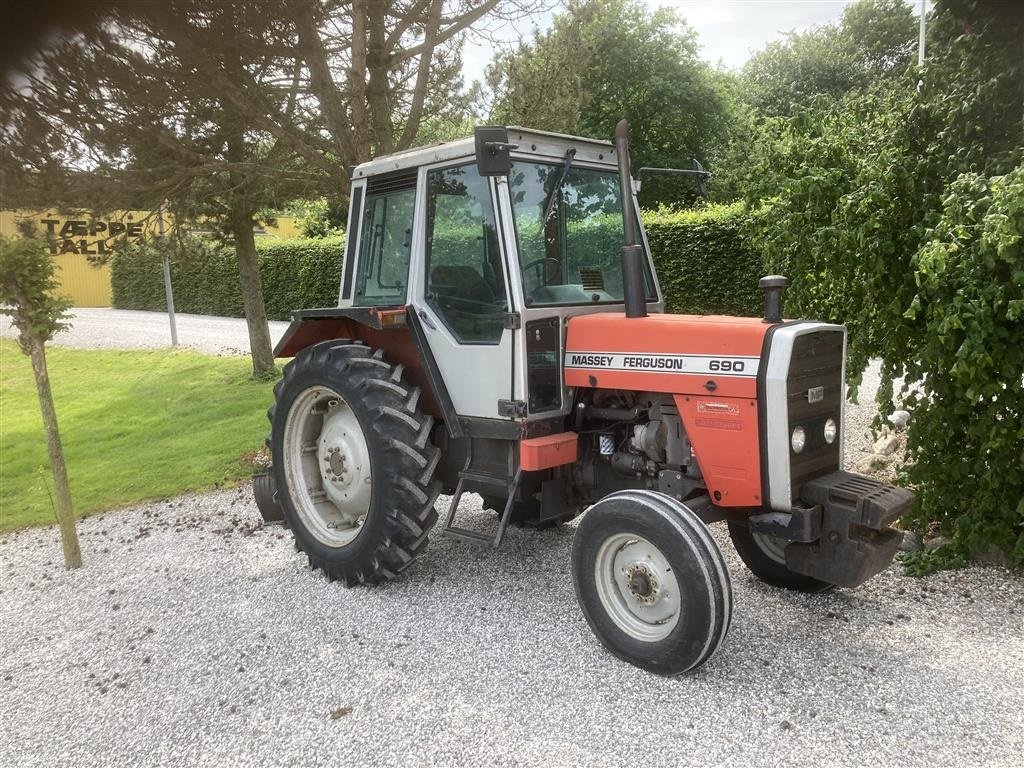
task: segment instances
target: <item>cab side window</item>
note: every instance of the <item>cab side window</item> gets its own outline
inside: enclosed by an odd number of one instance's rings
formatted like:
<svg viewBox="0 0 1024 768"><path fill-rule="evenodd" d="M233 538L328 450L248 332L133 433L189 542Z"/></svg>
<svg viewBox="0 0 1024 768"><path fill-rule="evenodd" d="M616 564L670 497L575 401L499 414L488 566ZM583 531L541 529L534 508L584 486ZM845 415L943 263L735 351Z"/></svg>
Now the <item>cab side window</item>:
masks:
<svg viewBox="0 0 1024 768"><path fill-rule="evenodd" d="M475 162L449 168L430 170L427 175L427 214L426 231L427 299L457 340L467 343L498 343L504 330L504 317L508 309L503 267L488 180L479 175Z"/></svg>
<svg viewBox="0 0 1024 768"><path fill-rule="evenodd" d="M361 231L356 289L352 304L359 306L401 305L406 303L416 191L416 174L407 172L400 176L371 178L368 184Z"/></svg>

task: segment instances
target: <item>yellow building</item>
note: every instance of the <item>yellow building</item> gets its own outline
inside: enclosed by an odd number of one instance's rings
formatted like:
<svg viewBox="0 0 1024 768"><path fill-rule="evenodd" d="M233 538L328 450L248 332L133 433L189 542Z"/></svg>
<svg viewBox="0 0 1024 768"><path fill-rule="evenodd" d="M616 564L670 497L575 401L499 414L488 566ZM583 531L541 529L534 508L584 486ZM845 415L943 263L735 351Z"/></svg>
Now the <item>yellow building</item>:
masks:
<svg viewBox="0 0 1024 768"><path fill-rule="evenodd" d="M155 234L159 231L158 214L146 211L127 211L98 216L83 211L69 214L55 211L0 210L0 236L17 237L25 223L31 226L35 234L48 242L55 264L60 293L68 297L76 307L109 307L112 299L110 266L107 256L119 244ZM295 217L280 217L271 225L257 227L255 234L259 237L292 238L300 235ZM169 228L174 220L168 215L164 225Z"/></svg>

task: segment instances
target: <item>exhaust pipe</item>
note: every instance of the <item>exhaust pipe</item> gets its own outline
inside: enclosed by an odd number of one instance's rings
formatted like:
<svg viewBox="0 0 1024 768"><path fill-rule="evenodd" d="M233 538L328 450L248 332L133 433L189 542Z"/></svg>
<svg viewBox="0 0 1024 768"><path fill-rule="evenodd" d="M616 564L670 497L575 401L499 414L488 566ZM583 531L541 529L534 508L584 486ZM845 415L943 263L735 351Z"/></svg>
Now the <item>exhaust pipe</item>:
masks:
<svg viewBox="0 0 1024 768"><path fill-rule="evenodd" d="M629 133L629 125L627 120L621 119L616 126L615 139L621 195L623 221L624 241L620 252L626 318L647 317L644 273L644 255L633 205L632 179L630 174Z"/></svg>

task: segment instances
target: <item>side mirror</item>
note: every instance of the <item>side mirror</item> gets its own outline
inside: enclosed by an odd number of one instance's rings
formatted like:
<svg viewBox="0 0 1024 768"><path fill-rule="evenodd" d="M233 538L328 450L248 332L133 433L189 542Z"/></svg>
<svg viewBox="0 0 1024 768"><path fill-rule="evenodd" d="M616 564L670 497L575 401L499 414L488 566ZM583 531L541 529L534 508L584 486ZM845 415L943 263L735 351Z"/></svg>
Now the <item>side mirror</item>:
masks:
<svg viewBox="0 0 1024 768"><path fill-rule="evenodd" d="M480 126L475 129L474 135L475 141L475 151L478 171L481 176L507 176L511 168L510 150L517 149L518 145L508 143L508 132L504 126Z"/></svg>

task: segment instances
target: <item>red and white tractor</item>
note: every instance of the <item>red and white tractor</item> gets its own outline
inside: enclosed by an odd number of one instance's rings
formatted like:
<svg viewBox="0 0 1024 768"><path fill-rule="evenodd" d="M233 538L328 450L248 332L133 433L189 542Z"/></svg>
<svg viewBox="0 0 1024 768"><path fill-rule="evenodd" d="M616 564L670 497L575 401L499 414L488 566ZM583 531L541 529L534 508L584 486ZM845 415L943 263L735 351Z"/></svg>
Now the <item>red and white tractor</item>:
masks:
<svg viewBox="0 0 1024 768"><path fill-rule="evenodd" d="M764 277L765 311L762 318L667 314L639 213L629 159L628 126L621 122L615 144L512 127L478 127L474 137L374 159L353 169L344 268L337 307L298 310L274 354L289 359L270 407L272 472L255 480L257 502L267 518L281 515L312 566L351 586L393 579L422 555L437 520L437 495L451 494L440 532L463 540L498 546L509 523L540 527L562 524L587 510L573 535L572 568L578 601L594 633L613 654L649 670L673 675L695 668L716 652L729 627L733 600L727 566L707 524L724 520L740 558L757 577L773 585L807 591L858 585L890 564L901 535L889 526L911 504L911 493L842 470L845 327L821 322L782 319L781 295L789 281L777 276ZM460 497L475 492L499 515L493 536L458 526Z"/></svg>

